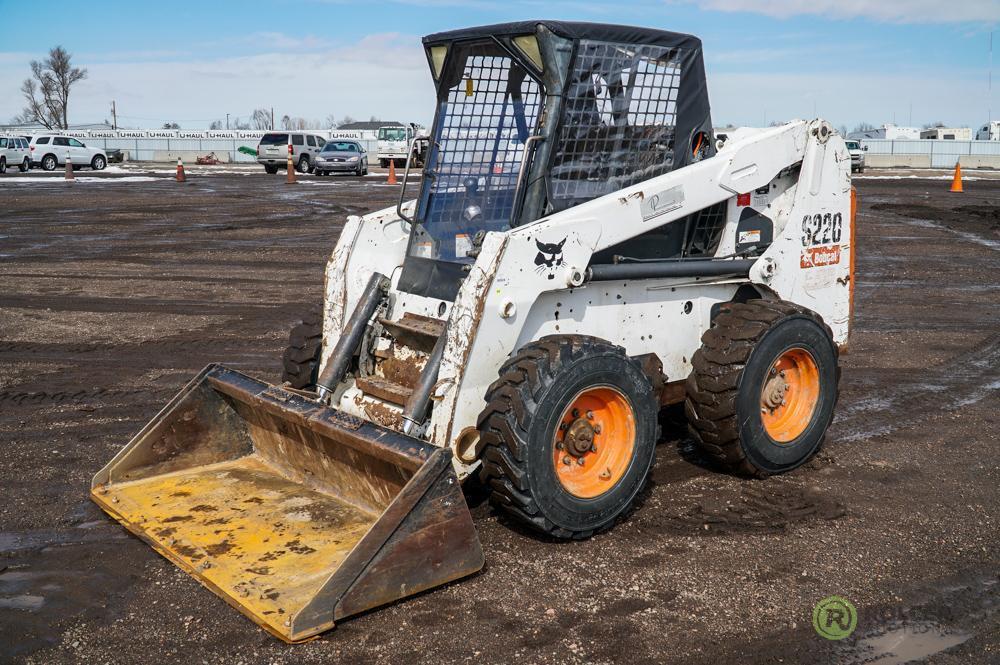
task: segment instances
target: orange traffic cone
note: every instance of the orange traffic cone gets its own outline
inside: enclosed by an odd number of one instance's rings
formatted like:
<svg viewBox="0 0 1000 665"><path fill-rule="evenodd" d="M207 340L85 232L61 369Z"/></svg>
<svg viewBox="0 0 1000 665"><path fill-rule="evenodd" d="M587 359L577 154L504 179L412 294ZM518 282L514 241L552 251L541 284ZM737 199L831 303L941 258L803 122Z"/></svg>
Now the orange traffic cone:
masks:
<svg viewBox="0 0 1000 665"><path fill-rule="evenodd" d="M72 163L71 156L67 154L65 162L65 179L70 181L74 180L74 175Z"/></svg>
<svg viewBox="0 0 1000 665"><path fill-rule="evenodd" d="M963 189L962 176L960 162L956 162L954 177L950 191L954 193L962 193Z"/></svg>
<svg viewBox="0 0 1000 665"><path fill-rule="evenodd" d="M397 184L397 179L394 165L395 161L394 159L390 159L389 169L389 173L387 181L387 184L393 185Z"/></svg>
<svg viewBox="0 0 1000 665"><path fill-rule="evenodd" d="M182 183L186 181L186 177L182 161L183 160L179 157L177 162L176 175L176 181Z"/></svg>
<svg viewBox="0 0 1000 665"><path fill-rule="evenodd" d="M296 184L295 170L293 164L293 148L290 141L288 145L287 170L286 184Z"/></svg>

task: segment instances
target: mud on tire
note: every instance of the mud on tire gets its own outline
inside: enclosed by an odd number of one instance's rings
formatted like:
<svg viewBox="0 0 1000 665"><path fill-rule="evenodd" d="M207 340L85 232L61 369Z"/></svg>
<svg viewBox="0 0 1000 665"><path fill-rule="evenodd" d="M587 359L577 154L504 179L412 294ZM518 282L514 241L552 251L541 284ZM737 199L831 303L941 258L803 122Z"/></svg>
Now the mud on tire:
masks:
<svg viewBox="0 0 1000 665"><path fill-rule="evenodd" d="M692 357L693 370L687 379L685 409L691 434L703 451L721 465L738 474L758 478L789 471L806 462L822 445L839 393L838 351L829 328L815 312L785 301L751 300L745 303L726 303L702 338L702 346ZM773 424L765 424L769 406L764 404L765 391L781 359L802 352L813 366L818 395L811 410L805 412L794 427L776 431ZM795 394L789 391L790 409L795 406ZM770 403L784 409L784 401Z"/></svg>
<svg viewBox="0 0 1000 665"><path fill-rule="evenodd" d="M572 335L547 336L522 348L500 368L500 378L489 387L486 395L487 405L477 421L483 447L481 479L490 489L492 503L513 518L538 531L562 539L584 539L611 526L628 512L645 485L653 460L658 433L658 400L639 363L626 355L624 349L597 338ZM616 450L599 431L593 438L595 449L572 459L573 466L559 467L568 434L567 418L601 418L601 412L568 416L581 395L598 393L605 390L630 412L631 449L615 458L618 466L614 476L607 474L608 490L578 494L567 488L565 477L583 457L593 467L580 466L580 472L602 469L609 455Z"/></svg>
<svg viewBox="0 0 1000 665"><path fill-rule="evenodd" d="M290 333L288 346L282 356L283 366L282 381L297 389L312 389L317 379L319 362L322 345L322 310L318 307L307 311L300 323L293 327Z"/></svg>

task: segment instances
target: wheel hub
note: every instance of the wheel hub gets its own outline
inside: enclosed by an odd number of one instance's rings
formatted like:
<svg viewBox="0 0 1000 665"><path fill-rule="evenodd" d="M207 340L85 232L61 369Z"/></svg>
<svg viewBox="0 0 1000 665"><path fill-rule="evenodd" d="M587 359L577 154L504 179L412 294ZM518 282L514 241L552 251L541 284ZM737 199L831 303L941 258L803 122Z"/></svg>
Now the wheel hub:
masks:
<svg viewBox="0 0 1000 665"><path fill-rule="evenodd" d="M569 426L563 441L566 451L571 455L575 457L580 458L594 449L594 443L596 432L594 425L585 418L576 418Z"/></svg>
<svg viewBox="0 0 1000 665"><path fill-rule="evenodd" d="M765 386L763 392L763 402L765 407L772 412L784 403L786 394L788 390L789 385L785 379L785 371L779 373L775 373Z"/></svg>

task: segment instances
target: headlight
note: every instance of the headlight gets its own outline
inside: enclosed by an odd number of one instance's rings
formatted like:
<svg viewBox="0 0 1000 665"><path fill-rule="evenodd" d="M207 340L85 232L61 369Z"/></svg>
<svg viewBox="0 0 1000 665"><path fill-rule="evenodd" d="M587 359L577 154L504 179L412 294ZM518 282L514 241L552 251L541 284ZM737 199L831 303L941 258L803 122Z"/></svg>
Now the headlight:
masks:
<svg viewBox="0 0 1000 665"><path fill-rule="evenodd" d="M347 162L355 162L359 160L359 158L358 156L355 156L348 158Z"/></svg>

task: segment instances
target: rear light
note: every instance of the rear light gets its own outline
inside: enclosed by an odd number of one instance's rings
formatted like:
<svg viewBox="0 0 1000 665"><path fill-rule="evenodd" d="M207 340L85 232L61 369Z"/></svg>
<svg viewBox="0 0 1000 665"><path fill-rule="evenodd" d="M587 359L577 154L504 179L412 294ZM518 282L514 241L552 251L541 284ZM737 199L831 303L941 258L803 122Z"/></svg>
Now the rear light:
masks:
<svg viewBox="0 0 1000 665"><path fill-rule="evenodd" d="M742 207L746 207L751 205L751 193L746 193L744 194L739 194L737 198L737 206Z"/></svg>

